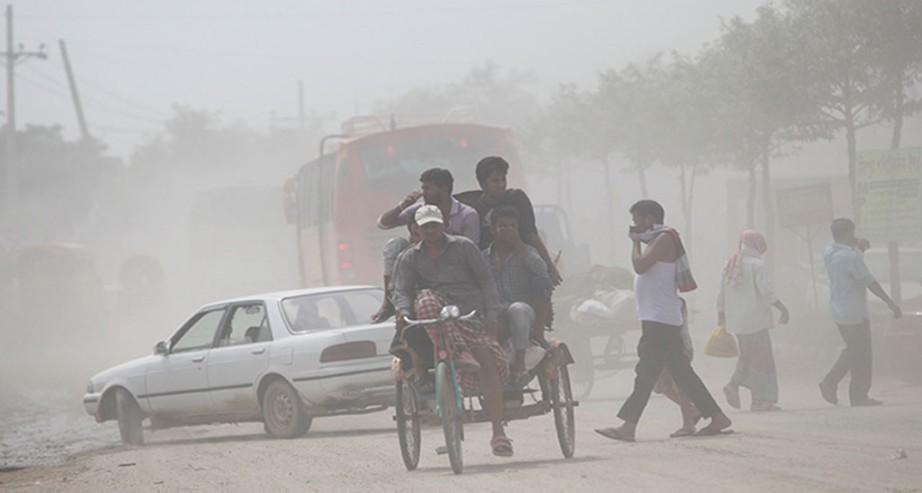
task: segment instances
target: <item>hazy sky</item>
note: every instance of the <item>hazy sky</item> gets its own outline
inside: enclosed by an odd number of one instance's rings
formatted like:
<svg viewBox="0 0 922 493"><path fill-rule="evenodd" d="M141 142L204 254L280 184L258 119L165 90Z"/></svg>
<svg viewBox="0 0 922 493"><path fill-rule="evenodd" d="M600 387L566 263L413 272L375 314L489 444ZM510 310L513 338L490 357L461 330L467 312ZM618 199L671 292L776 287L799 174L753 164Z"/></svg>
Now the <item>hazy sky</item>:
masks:
<svg viewBox="0 0 922 493"><path fill-rule="evenodd" d="M304 80L307 110L329 117L331 131L355 111L367 112L376 101L397 96L414 87L457 82L474 67L491 60L502 69L528 70L538 76L533 91L543 98L559 84L573 82L591 88L598 72L669 49L690 53L718 36L721 17L742 16L750 19L763 0L652 0L644 1L609 0L325 1L267 0L256 2L220 0L94 1L14 0L15 40L32 51L45 42L50 57L46 60L30 60L17 66L17 122L20 129L26 124L63 124L67 138L77 137L76 117L68 92L58 40L66 40L91 132L109 143L114 154L127 155L137 143L157 132L174 103L222 111L227 121L242 121L257 129L268 127L272 115L288 117L297 115L297 80Z"/></svg>

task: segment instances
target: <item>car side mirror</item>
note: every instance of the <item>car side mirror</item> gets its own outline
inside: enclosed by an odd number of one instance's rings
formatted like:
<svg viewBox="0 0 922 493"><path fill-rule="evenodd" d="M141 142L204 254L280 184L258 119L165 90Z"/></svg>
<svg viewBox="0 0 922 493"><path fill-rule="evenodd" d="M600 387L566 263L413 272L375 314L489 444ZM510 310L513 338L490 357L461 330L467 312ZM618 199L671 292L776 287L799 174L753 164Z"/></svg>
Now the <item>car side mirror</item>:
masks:
<svg viewBox="0 0 922 493"><path fill-rule="evenodd" d="M167 355L168 353L168 347L166 342L164 341L158 341L154 347L154 354L157 355Z"/></svg>

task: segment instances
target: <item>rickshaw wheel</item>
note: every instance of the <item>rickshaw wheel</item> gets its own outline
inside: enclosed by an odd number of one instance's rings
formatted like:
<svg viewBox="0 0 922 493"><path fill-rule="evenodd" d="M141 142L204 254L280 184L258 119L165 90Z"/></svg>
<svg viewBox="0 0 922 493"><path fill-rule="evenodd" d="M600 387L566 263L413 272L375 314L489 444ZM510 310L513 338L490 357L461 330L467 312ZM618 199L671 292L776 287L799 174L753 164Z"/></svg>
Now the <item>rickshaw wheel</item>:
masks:
<svg viewBox="0 0 922 493"><path fill-rule="evenodd" d="M436 385L438 396L439 410L451 467L455 474L460 474L463 469L463 460L461 443L463 436L463 425L461 413L459 406L460 399L458 393L458 389L447 361L440 361L437 366Z"/></svg>
<svg viewBox="0 0 922 493"><path fill-rule="evenodd" d="M575 416L568 367L561 362L559 357L556 357L557 378L549 381L551 389L551 401L559 444L564 457L569 459L574 455L575 447Z"/></svg>
<svg viewBox="0 0 922 493"><path fill-rule="evenodd" d="M400 448L403 461L408 471L416 470L419 462L421 441L420 428L420 418L418 412L418 397L415 388L412 384L401 380L396 383L396 412L397 428Z"/></svg>

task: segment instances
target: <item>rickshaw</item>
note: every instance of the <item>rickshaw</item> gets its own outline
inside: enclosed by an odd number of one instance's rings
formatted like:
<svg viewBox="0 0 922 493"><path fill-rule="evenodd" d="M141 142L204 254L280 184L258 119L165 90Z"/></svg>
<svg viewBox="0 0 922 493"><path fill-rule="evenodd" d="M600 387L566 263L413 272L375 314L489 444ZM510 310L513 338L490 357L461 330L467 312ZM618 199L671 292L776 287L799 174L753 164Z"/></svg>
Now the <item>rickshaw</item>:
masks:
<svg viewBox="0 0 922 493"><path fill-rule="evenodd" d="M421 423L440 423L444 433L445 446L437 449L438 455L447 454L453 473L460 474L463 469L462 442L464 438L464 423L489 422L483 407L483 396L478 393L464 393L460 387L452 349L443 339L443 331L439 330L437 339L433 341L435 356L434 368L428 371L434 375L434 390L423 390L416 380L403 378L404 372L399 372L396 381L396 419L401 456L408 471L415 470L419 464L421 445ZM525 385L507 385L504 389L504 421L511 421L553 413L559 446L565 458L572 458L575 448L575 430L574 409L579 404L572 396L568 366L574 362L565 344L554 343L550 345L541 361L530 370ZM477 311L461 316L458 306L448 305L443 307L438 318L415 320L405 317L408 327L445 324L445 322L470 320ZM537 389L531 384L537 380ZM531 402L524 402L527 395Z"/></svg>

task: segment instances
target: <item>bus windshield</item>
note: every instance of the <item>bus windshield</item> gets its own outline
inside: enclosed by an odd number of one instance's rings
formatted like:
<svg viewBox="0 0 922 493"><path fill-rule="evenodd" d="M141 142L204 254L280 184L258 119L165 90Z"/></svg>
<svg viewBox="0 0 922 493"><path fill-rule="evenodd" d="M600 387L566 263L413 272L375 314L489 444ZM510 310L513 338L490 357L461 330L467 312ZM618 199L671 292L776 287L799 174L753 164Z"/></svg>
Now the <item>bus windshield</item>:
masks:
<svg viewBox="0 0 922 493"><path fill-rule="evenodd" d="M454 188L457 191L476 188L476 181L473 171L474 165L484 156L495 154L500 143L493 139L485 138L466 138L448 137L436 138L428 137L418 139L402 141L393 144L362 148L359 153L368 185L371 189L390 190L405 190L417 183L422 172L431 168L443 168L451 171L456 181Z"/></svg>

